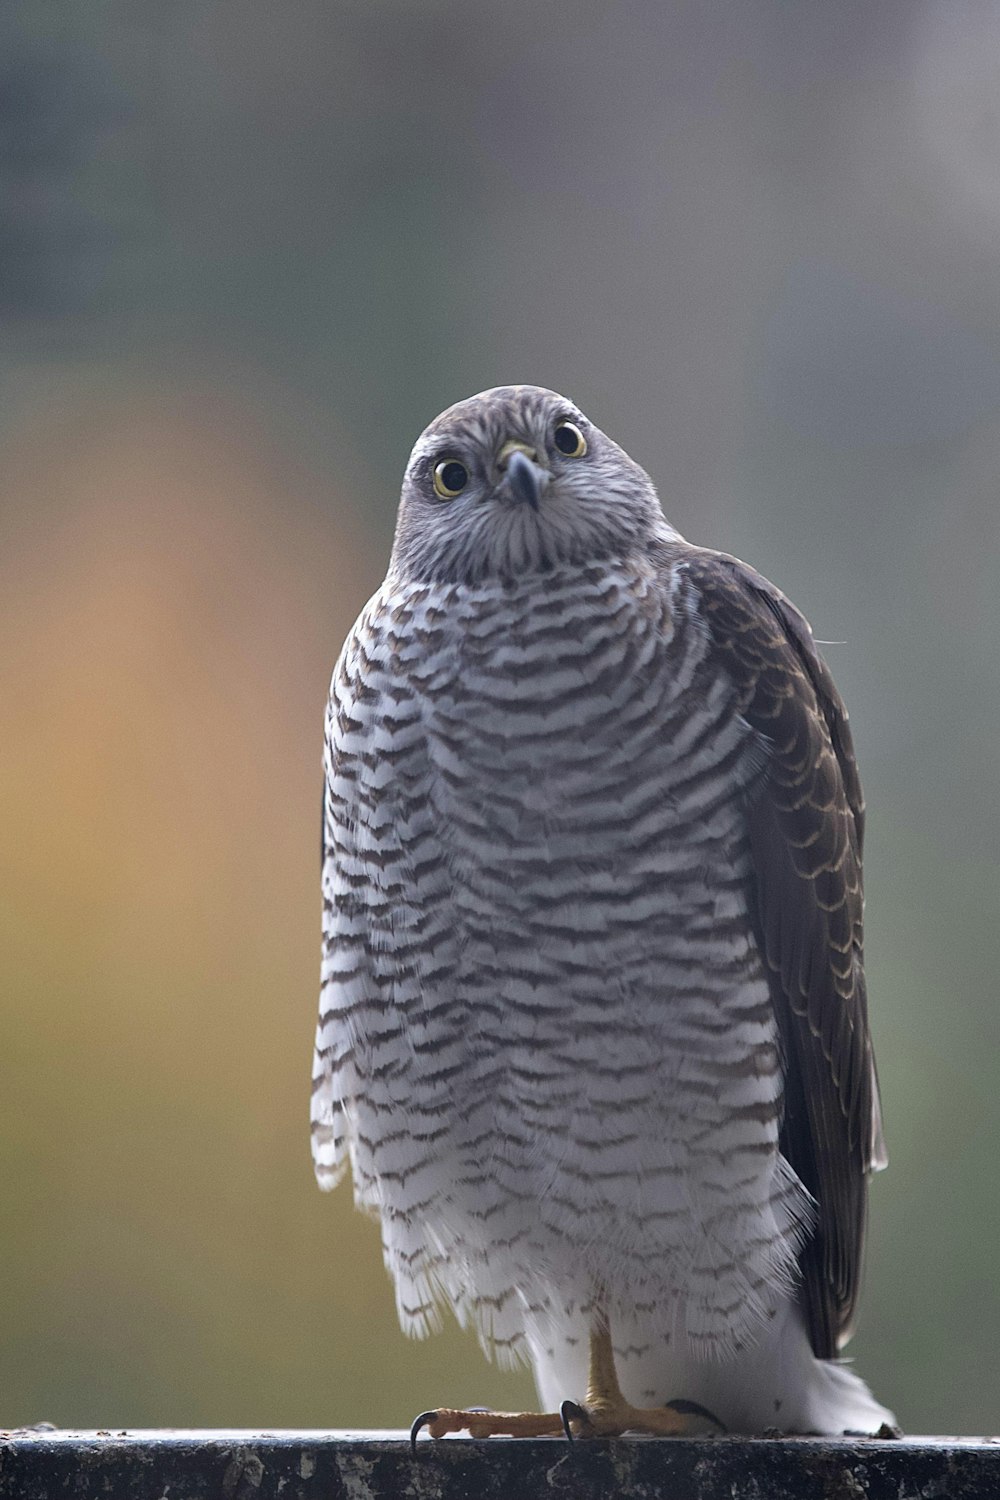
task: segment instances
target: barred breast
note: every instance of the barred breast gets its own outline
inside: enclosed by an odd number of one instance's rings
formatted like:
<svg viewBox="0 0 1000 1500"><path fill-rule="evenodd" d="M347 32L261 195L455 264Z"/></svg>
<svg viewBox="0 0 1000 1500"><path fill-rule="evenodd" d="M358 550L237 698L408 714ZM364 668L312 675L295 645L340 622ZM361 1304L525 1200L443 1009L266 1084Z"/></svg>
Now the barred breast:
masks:
<svg viewBox="0 0 1000 1500"><path fill-rule="evenodd" d="M421 586L389 580L363 613L335 671L328 721L323 991L314 1090L314 1150L322 1183L332 1185L350 1161L358 1204L378 1214L403 1326L418 1334L436 1326L442 1296L500 1357L522 1354L601 1295L633 1325L638 1312L650 1337L680 1337L704 1357L737 1348L788 1294L810 1200L777 1151L782 1082L776 1023L747 908L748 847L743 808L768 751L738 714L733 684L713 666L683 561L663 569L638 558L600 567L568 567L506 584Z"/></svg>

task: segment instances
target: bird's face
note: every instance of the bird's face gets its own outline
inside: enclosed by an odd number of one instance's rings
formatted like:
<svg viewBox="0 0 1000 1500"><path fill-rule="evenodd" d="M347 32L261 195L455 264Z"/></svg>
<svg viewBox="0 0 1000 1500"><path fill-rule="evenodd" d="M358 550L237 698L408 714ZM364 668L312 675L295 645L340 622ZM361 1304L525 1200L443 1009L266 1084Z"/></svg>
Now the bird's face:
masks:
<svg viewBox="0 0 1000 1500"><path fill-rule="evenodd" d="M408 579L477 583L493 577L511 578L565 564L599 561L646 549L654 540L676 536L665 520L648 475L568 400L549 390L528 386L496 387L452 406L431 423L414 447L405 473L393 557L393 571Z"/></svg>

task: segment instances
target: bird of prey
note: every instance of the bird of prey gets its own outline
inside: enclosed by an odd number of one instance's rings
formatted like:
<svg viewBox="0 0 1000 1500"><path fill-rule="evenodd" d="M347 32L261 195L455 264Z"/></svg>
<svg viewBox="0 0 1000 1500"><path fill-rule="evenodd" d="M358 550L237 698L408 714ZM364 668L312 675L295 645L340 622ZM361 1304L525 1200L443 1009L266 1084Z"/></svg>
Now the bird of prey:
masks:
<svg viewBox="0 0 1000 1500"><path fill-rule="evenodd" d="M774 585L734 557L688 544L665 518L648 475L570 401L541 387L507 386L481 393L444 411L418 439L406 470L389 573L348 636L334 673L326 722L322 987L313 1083L312 1142L319 1185L330 1189L350 1166L357 1206L378 1216L402 1328L419 1337L439 1327L444 1305L501 1361L530 1360L544 1410L510 1414L440 1407L417 1418L413 1433L591 1434L875 1430L894 1420L838 1355L855 1318L870 1172L885 1163L863 971L861 873L863 802L845 709L804 618Z"/></svg>

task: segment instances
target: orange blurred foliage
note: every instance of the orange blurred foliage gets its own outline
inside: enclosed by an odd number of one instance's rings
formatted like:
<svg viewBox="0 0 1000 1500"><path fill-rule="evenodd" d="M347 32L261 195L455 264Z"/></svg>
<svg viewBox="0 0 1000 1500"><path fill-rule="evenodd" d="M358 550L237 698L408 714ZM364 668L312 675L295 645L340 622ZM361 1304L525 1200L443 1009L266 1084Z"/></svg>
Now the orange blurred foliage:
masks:
<svg viewBox="0 0 1000 1500"><path fill-rule="evenodd" d="M8 1200L9 1355L21 1400L48 1404L4 1413L5 1421L201 1423L404 1421L421 1388L395 1319L374 1229L354 1215L348 1190L323 1200L312 1182L305 1115L318 968L318 831L322 715L329 672L346 630L381 572L345 500L290 463L255 414L228 400L149 389L114 399L83 397L51 426L36 416L9 443L7 539L0 568L5 671L0 870L6 955L0 1084L16 1123L6 1145L5 1177L29 1188ZM431 1357L481 1367L470 1345L444 1340Z"/></svg>

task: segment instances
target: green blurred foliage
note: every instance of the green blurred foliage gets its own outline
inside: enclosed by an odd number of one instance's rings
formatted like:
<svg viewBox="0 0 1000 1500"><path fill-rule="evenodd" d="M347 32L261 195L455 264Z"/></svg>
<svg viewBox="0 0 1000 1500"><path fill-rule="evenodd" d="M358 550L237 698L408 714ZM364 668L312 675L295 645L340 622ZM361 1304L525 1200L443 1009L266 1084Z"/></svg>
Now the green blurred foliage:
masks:
<svg viewBox="0 0 1000 1500"><path fill-rule="evenodd" d="M374 1226L353 1213L347 1187L324 1199L311 1180L305 1119L318 961L317 807L324 688L342 637L384 568L399 477L410 442L443 404L503 379L565 388L652 471L672 520L693 539L742 554L781 584L813 620L851 709L871 808L868 861L870 985L892 1165L874 1185L868 1287L853 1353L879 1395L915 1431L988 1431L995 1426L998 1367L995 935L1000 928L1000 485L1000 145L991 72L1000 23L986 8L896 0L791 7L777 0L486 5L448 0L266 4L14 1L0 16L0 435L3 445L0 572L0 1036L0 1421L95 1425L399 1425L432 1401L528 1402L528 1377L495 1371L457 1329L419 1346L399 1334Z"/></svg>

